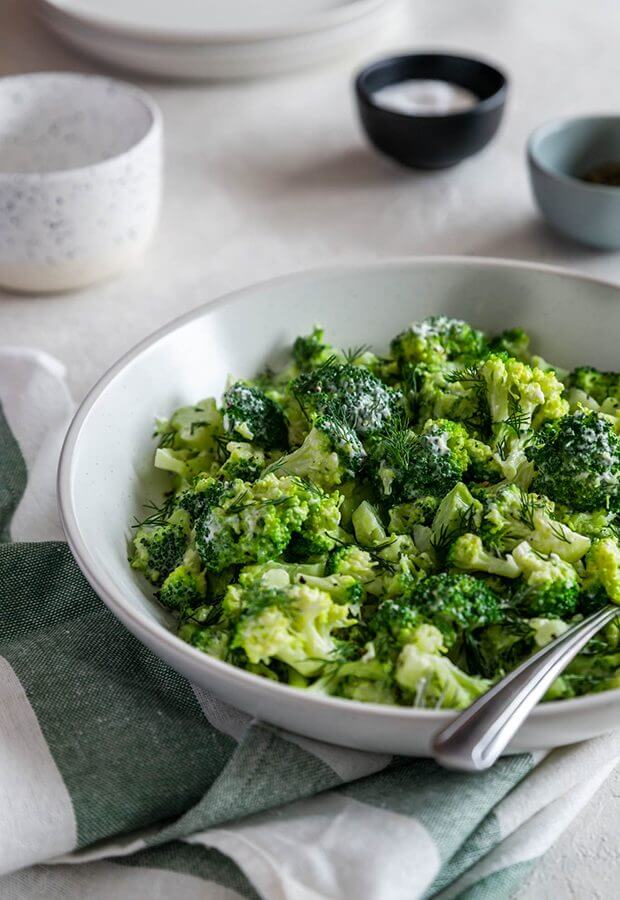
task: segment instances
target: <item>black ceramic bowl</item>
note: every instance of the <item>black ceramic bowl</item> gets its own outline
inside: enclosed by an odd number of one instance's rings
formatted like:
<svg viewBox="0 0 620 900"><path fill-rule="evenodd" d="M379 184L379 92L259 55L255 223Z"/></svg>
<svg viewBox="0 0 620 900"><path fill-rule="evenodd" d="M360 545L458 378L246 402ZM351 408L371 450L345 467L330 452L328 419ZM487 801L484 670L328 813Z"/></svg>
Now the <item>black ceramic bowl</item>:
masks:
<svg viewBox="0 0 620 900"><path fill-rule="evenodd" d="M356 78L355 88L361 120L368 137L377 149L409 167L428 169L449 167L480 151L496 133L502 117L507 90L507 77L489 64L475 59L437 53L415 53L381 60L363 69ZM373 95L378 89L409 79L430 79L450 82L467 89L480 98L476 105L464 111L445 114L431 115L397 112L383 108L374 102Z"/></svg>

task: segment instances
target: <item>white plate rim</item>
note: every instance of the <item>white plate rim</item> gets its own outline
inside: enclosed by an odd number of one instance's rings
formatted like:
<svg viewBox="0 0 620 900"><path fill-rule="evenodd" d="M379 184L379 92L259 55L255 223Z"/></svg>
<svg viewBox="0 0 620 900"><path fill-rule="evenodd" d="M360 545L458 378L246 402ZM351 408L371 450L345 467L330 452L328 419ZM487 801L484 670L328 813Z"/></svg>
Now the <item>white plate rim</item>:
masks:
<svg viewBox="0 0 620 900"><path fill-rule="evenodd" d="M319 279L340 274L353 274L405 266L415 268L431 264L480 268L503 268L539 272L612 289L618 292L620 301L620 285L563 267L502 258L430 255L415 257L403 257L362 263L312 268L263 280L225 294L204 303L169 322L138 343L110 367L87 394L77 409L63 442L57 474L57 494L60 516L68 544L79 567L96 593L123 624L125 619L131 620L136 628L134 634L147 633L154 644L165 643L173 656L185 655L197 665L217 671L243 688L253 692L275 692L290 698L292 690L296 692L298 703L316 709L319 705L356 716L365 715L384 720L410 718L413 723L417 719L428 719L440 726L453 720L458 713L452 710L439 710L369 703L313 693L264 678L212 657L186 643L162 625L129 605L125 605L106 585L106 579L81 537L77 517L73 509L71 484L73 452L84 424L95 402L119 373L134 359L159 340L178 328L218 308L243 300L258 289L275 285L292 287L309 279ZM564 700L552 701L537 705L527 719L537 721L565 716L568 712L603 707L620 699L620 688Z"/></svg>
<svg viewBox="0 0 620 900"><path fill-rule="evenodd" d="M114 36L130 37L141 41L174 44L194 43L203 44L235 44L267 41L276 38L296 37L318 31L328 30L339 25L353 22L370 15L385 7L398 4L402 0L347 0L347 5L324 11L294 25L267 28L263 30L233 31L207 31L203 33L193 31L156 29L140 26L115 24L95 16L63 8L62 0L36 0L39 10L48 16L79 23L83 26Z"/></svg>

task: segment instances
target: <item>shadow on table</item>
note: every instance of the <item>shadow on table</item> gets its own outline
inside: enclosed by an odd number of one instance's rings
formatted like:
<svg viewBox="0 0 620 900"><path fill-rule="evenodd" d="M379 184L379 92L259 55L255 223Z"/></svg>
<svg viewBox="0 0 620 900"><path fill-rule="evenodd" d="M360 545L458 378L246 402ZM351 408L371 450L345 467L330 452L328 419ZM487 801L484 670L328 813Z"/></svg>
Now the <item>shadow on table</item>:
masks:
<svg viewBox="0 0 620 900"><path fill-rule="evenodd" d="M485 239L477 243L475 237L468 245L468 253L477 256L535 260L541 262L558 265L568 264L577 267L612 255L613 251L605 251L587 247L557 233L539 217L534 214L496 233L489 239Z"/></svg>

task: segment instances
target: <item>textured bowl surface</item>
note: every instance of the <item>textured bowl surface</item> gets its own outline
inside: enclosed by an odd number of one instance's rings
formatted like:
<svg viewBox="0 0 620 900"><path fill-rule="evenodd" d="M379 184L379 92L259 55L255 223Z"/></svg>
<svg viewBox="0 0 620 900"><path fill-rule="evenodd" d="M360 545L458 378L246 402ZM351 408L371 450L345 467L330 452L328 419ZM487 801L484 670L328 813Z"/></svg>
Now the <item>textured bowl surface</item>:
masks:
<svg viewBox="0 0 620 900"><path fill-rule="evenodd" d="M542 213L555 230L581 243L602 249L620 249L620 188L585 182L580 178L587 170L603 164L620 161L620 116L586 116L558 121L540 127L531 136L528 145L528 164L533 194Z"/></svg>
<svg viewBox="0 0 620 900"><path fill-rule="evenodd" d="M518 324L529 330L543 355L566 367L581 363L617 369L617 335L620 331L620 292L617 287L548 268L498 261L428 258L296 275L253 286L196 310L159 331L118 362L93 389L80 408L66 438L59 471L59 501L67 537L80 567L104 602L136 636L172 666L229 703L264 720L305 735L355 748L415 755L427 755L432 737L455 713L381 706L312 695L250 674L202 654L174 636L171 621L127 563L128 524L147 498L156 498L164 485L163 475L153 472L152 420L178 406L222 391L228 372L250 377L267 364L280 365L294 337L321 321L334 341L349 347L369 342L378 350L385 349L390 338L412 320L439 313L466 318L479 327L495 331ZM542 705L533 712L511 746L511 751L558 746L608 731L620 723L620 690Z"/></svg>
<svg viewBox="0 0 620 900"><path fill-rule="evenodd" d="M0 285L19 290L57 290L77 287L113 273L141 252L152 235L158 216L161 186L161 128L159 112L147 95L131 86L105 78L68 73L40 73L0 79Z"/></svg>

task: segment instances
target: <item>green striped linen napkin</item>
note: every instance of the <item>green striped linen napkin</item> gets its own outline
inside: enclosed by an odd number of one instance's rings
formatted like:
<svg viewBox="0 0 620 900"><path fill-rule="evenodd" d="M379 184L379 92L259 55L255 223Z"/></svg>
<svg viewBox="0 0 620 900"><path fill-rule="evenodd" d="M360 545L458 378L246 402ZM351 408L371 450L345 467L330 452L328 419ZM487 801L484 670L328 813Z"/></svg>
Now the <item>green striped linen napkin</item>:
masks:
<svg viewBox="0 0 620 900"><path fill-rule="evenodd" d="M348 750L288 734L249 718L192 685L145 649L118 623L83 578L62 538L54 497L55 470L60 443L73 408L60 363L36 351L1 348L0 357L0 557L0 899L43 898L162 898L231 900L239 897L281 900L412 900L416 898L507 898L512 896L532 867L605 780L620 755L620 739L612 735L543 756L526 754L500 761L490 773L473 776L442 771L430 760L397 758Z"/></svg>

